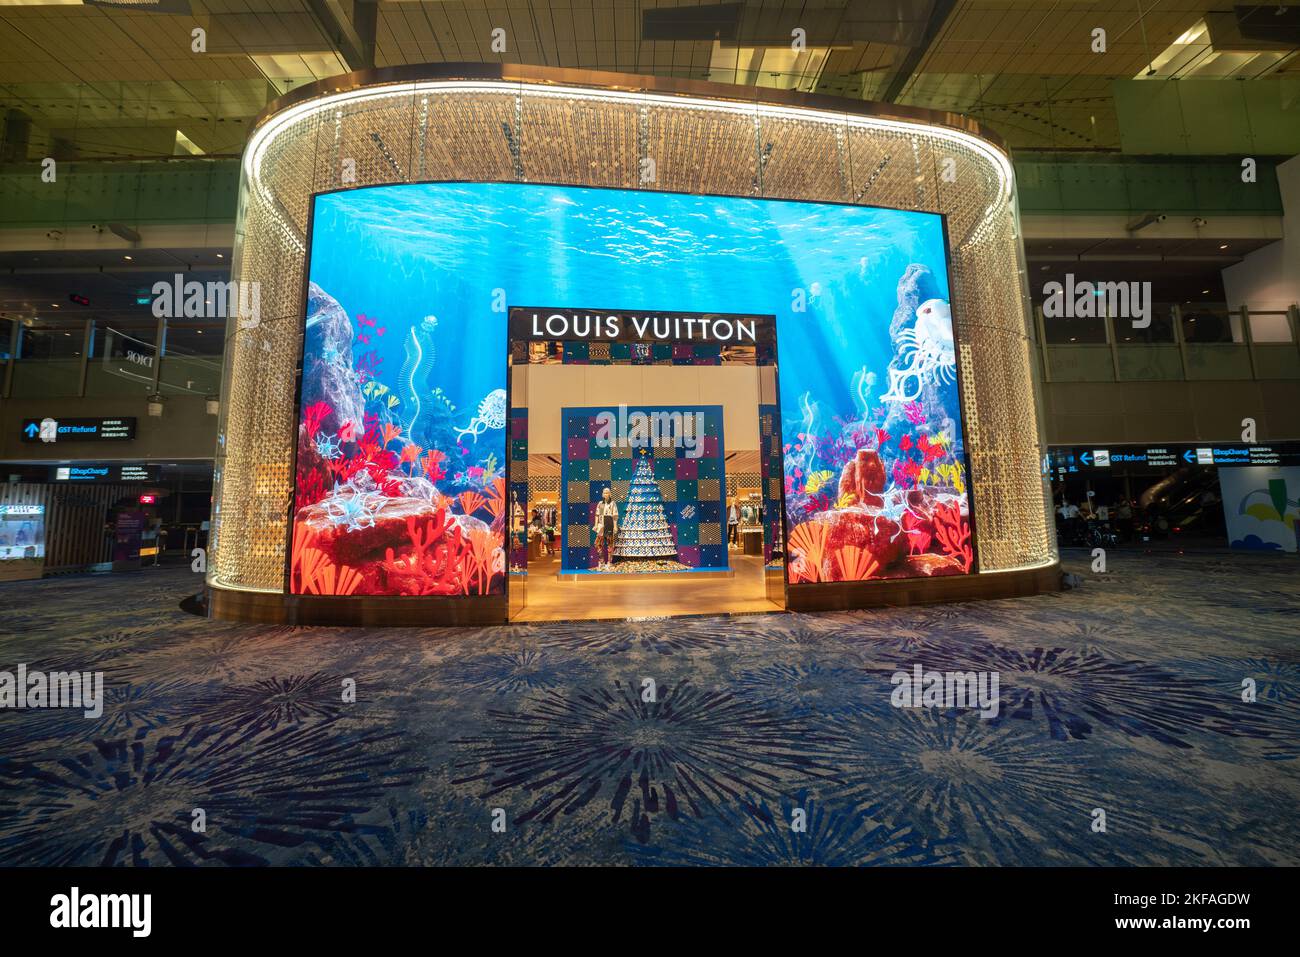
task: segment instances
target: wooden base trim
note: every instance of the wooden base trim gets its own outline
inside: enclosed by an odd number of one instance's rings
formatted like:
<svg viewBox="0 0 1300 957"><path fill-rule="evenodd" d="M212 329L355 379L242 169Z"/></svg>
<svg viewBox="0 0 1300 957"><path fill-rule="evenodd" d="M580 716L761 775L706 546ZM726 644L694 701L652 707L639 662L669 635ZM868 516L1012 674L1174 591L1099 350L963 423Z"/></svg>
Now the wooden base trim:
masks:
<svg viewBox="0 0 1300 957"><path fill-rule="evenodd" d="M211 586L207 588L206 615L218 619L269 624L357 626L482 626L508 623L507 602L505 595L452 598L406 598L309 596L237 591ZM1061 590L1060 563L1028 570L960 576L793 586L787 589L786 608L791 611L810 612L1018 597Z"/></svg>
<svg viewBox="0 0 1300 957"><path fill-rule="evenodd" d="M1018 597L1061 590L1061 573L1059 563L1026 570L968 575L874 581L829 583L812 585L792 585L787 590L787 608L792 611L811 612L887 606L895 606Z"/></svg>
<svg viewBox="0 0 1300 957"><path fill-rule="evenodd" d="M365 596L317 596L238 591L209 586L207 590L207 616L218 619L268 624L358 626L472 626L504 624L507 620L507 604L505 595L425 598L410 597L392 598Z"/></svg>

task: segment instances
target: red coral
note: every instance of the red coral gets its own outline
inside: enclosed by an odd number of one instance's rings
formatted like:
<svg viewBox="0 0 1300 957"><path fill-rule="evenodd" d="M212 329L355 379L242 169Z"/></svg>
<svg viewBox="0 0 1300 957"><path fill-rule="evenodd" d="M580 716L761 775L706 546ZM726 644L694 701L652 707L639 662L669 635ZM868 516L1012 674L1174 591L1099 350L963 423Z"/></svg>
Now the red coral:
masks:
<svg viewBox="0 0 1300 957"><path fill-rule="evenodd" d="M321 400L303 409L303 422L306 428L309 439L314 439L323 421L332 411L332 407L329 403Z"/></svg>
<svg viewBox="0 0 1300 957"><path fill-rule="evenodd" d="M961 563L963 573L969 572L973 562L973 552L971 547L969 524L961 514L960 507L954 503L936 505L933 514L935 534L946 555Z"/></svg>
<svg viewBox="0 0 1300 957"><path fill-rule="evenodd" d="M467 585L464 573L467 545L460 528L444 508L422 521L411 515L406 519L407 535L413 550L399 557L391 547L385 550L385 559L381 565L387 579L388 588L404 595L454 595L467 593Z"/></svg>
<svg viewBox="0 0 1300 957"><path fill-rule="evenodd" d="M909 546L909 554L917 554L927 552L933 537L931 524L916 516L911 510L902 512L902 526L908 538Z"/></svg>

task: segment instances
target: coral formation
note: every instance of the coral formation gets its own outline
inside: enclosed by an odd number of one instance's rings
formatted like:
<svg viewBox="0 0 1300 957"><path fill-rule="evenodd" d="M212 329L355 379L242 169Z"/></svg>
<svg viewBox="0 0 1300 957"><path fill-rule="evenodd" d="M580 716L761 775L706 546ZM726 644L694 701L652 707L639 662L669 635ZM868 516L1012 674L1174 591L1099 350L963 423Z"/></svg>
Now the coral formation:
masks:
<svg viewBox="0 0 1300 957"><path fill-rule="evenodd" d="M295 488L294 538L290 566L290 590L299 594L469 595L501 592L504 585L503 525L505 481L492 455L484 464L467 466L449 477L449 455L468 453L452 439L449 417L456 407L437 390L427 389L437 321L427 316L407 340L407 360L396 391L383 381L385 366L378 344L388 330L378 317L357 314L355 327L342 307L314 283L309 290L309 313ZM486 396L469 430L476 437L495 425L506 399L503 389ZM402 415L403 401L413 408Z"/></svg>

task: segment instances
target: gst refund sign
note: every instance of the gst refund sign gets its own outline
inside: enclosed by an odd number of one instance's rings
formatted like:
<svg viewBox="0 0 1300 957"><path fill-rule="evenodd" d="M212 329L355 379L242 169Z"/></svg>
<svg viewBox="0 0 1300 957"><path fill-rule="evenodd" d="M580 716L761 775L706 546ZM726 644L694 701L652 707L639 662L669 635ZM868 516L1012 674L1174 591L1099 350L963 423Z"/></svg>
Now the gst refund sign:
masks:
<svg viewBox="0 0 1300 957"><path fill-rule="evenodd" d="M509 308L509 333L512 340L644 342L687 344L754 345L772 342L775 322L772 315L684 312L651 312L580 308L518 306Z"/></svg>

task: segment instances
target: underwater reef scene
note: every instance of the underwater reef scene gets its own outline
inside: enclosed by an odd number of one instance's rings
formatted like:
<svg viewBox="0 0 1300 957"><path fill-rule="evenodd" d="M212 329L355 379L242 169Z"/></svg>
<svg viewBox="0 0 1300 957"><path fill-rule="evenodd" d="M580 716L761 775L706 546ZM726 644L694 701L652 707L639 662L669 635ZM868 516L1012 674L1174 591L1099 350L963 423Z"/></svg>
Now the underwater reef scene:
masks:
<svg viewBox="0 0 1300 957"><path fill-rule="evenodd" d="M822 406L834 408L836 396L825 385L819 393L809 388L798 395L798 414L786 413L782 422L788 542L788 575L790 584L967 574L974 562L962 437L951 310L933 273L922 263L908 265L897 287L897 306L888 329L892 350L885 368L871 368L871 358L882 354L847 336L848 347L859 352L852 361L864 360L852 380L853 412L824 418ZM872 401L872 391L883 384L879 397Z"/></svg>
<svg viewBox="0 0 1300 957"><path fill-rule="evenodd" d="M432 315L406 327L358 312L354 319L317 283L309 284L296 470L293 542L290 560L291 594L340 595L447 596L498 594L504 590L505 476L494 451L478 461L473 450L478 436L505 425L505 391L492 390L473 411L462 411L427 379L436 352L437 320ZM390 341L401 342L402 367L391 368L396 353L383 347Z"/></svg>
<svg viewBox="0 0 1300 957"><path fill-rule="evenodd" d="M587 312L597 303L614 310L774 315L777 329L779 441L784 475L765 490L785 495L786 554L790 584L969 573L975 561L943 221L938 214L863 206L524 183L416 183L321 194L314 198L290 589L301 594L471 595L503 591L503 464L506 459L507 307L522 303Z"/></svg>

